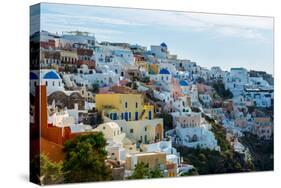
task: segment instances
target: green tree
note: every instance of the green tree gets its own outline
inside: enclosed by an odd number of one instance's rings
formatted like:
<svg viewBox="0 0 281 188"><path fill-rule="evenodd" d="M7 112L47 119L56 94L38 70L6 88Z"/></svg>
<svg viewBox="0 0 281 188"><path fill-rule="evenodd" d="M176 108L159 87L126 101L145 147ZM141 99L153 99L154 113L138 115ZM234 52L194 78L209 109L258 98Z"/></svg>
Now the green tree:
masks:
<svg viewBox="0 0 281 188"><path fill-rule="evenodd" d="M94 93L99 93L99 84L95 83L91 85L93 86L92 87L91 91Z"/></svg>
<svg viewBox="0 0 281 188"><path fill-rule="evenodd" d="M128 178L131 179L145 179L149 178L150 175L149 170L148 164L143 163L142 161L141 163L137 163L137 164L132 175Z"/></svg>
<svg viewBox="0 0 281 188"><path fill-rule="evenodd" d="M76 138L68 141L64 144L65 160L63 164L63 170L65 173L65 182L71 182L69 183L80 182L99 181L103 181L112 179L111 171L105 162L107 154L106 150L105 152L106 141L102 133L96 133L98 134L82 135Z"/></svg>
<svg viewBox="0 0 281 188"><path fill-rule="evenodd" d="M67 64L64 65L64 70L66 73L70 72L70 66Z"/></svg>
<svg viewBox="0 0 281 188"><path fill-rule="evenodd" d="M198 175L198 173L196 169L194 168L192 169L187 172L181 174L180 176L187 176Z"/></svg>
<svg viewBox="0 0 281 188"><path fill-rule="evenodd" d="M163 173L161 171L159 167L157 167L151 170L150 171L150 178L158 178L163 177Z"/></svg>
<svg viewBox="0 0 281 188"><path fill-rule="evenodd" d="M142 81L142 82L147 83L150 81L150 77L147 76L143 78Z"/></svg>
<svg viewBox="0 0 281 188"><path fill-rule="evenodd" d="M137 90L138 88L138 86L136 82L133 82L132 85L132 89Z"/></svg>
<svg viewBox="0 0 281 188"><path fill-rule="evenodd" d="M163 177L163 174L159 168L159 167L152 169L149 168L149 165L142 162L141 163L137 163L137 164L132 175L128 178L131 179L141 179L158 178Z"/></svg>
<svg viewBox="0 0 281 188"><path fill-rule="evenodd" d="M42 154L40 154L40 178L39 176L40 183L41 185L54 184L63 183L63 173L62 169L63 167L62 162L58 162L58 163L50 161L48 157L46 155Z"/></svg>
<svg viewBox="0 0 281 188"><path fill-rule="evenodd" d="M213 87L219 96L225 99L231 99L233 96L232 92L228 89L225 89L225 87L222 81L218 81L214 83L213 86Z"/></svg>
<svg viewBox="0 0 281 188"><path fill-rule="evenodd" d="M168 113L164 113L166 112L159 114L155 115L158 117L156 118L162 118L163 120L164 129L167 130L169 130L173 128L173 119L172 115L171 115Z"/></svg>

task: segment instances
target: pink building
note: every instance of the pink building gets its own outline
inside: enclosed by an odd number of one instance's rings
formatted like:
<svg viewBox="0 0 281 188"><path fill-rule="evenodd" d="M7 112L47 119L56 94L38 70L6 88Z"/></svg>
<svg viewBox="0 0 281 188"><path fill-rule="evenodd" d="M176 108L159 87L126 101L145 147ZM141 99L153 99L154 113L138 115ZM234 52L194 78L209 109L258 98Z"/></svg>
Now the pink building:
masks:
<svg viewBox="0 0 281 188"><path fill-rule="evenodd" d="M253 130L254 134L256 134L259 138L267 140L271 139L271 137L273 133L273 124L271 120L271 118L267 117L258 117L254 118Z"/></svg>
<svg viewBox="0 0 281 188"><path fill-rule="evenodd" d="M199 113L188 113L180 116L176 116L176 118L175 116L176 124L181 126L182 128L191 127L199 127L201 122L201 114Z"/></svg>

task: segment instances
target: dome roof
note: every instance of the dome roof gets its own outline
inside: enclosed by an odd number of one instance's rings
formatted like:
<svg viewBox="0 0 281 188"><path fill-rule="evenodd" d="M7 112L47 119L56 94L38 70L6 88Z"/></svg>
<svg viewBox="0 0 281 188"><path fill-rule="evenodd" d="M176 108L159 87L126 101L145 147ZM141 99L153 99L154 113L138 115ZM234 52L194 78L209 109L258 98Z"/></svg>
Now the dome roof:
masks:
<svg viewBox="0 0 281 188"><path fill-rule="evenodd" d="M167 47L166 43L163 42L159 45L162 47L168 48Z"/></svg>
<svg viewBox="0 0 281 188"><path fill-rule="evenodd" d="M46 73L43 78L46 79L60 79L59 75L53 71L49 71L51 72Z"/></svg>
<svg viewBox="0 0 281 188"><path fill-rule="evenodd" d="M170 74L170 72L166 69L161 69L159 73L160 74Z"/></svg>
<svg viewBox="0 0 281 188"><path fill-rule="evenodd" d="M39 79L37 75L33 72L30 72L30 80L35 80Z"/></svg>
<svg viewBox="0 0 281 188"><path fill-rule="evenodd" d="M186 81L182 80L179 82L180 86L188 86L188 83Z"/></svg>

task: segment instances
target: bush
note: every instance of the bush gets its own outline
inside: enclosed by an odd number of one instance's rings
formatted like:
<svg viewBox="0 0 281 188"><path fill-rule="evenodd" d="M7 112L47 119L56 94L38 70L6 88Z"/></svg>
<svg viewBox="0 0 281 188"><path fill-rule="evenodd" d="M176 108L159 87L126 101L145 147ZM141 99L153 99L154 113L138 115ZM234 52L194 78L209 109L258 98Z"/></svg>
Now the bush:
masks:
<svg viewBox="0 0 281 188"><path fill-rule="evenodd" d="M65 160L63 164L63 170L65 174L65 182L70 183L78 182L101 181L110 180L112 179L111 172L109 168L105 163L107 152L105 151L106 141L102 133L94 133L96 134L82 135L72 140L67 141L64 145L63 150L65 154Z"/></svg>

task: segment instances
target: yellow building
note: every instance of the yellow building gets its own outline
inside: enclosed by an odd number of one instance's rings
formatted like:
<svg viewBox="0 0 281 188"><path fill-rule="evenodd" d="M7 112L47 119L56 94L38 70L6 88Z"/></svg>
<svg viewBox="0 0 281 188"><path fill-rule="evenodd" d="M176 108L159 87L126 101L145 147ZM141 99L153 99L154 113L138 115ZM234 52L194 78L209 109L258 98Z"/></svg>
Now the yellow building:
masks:
<svg viewBox="0 0 281 188"><path fill-rule="evenodd" d="M100 112L101 112L106 116L113 120L119 120L134 121L139 120L150 119L150 120L154 118L154 106L152 105L145 105L144 102L143 96L140 94L97 94L96 97L96 109Z"/></svg>
<svg viewBox="0 0 281 188"><path fill-rule="evenodd" d="M166 153L162 152L142 152L140 153L136 153L127 155L126 159L125 168L128 170L134 170L135 166L139 163L149 164L148 165L148 167L153 169L154 168L160 168L160 170L162 170L166 169Z"/></svg>
<svg viewBox="0 0 281 188"><path fill-rule="evenodd" d="M60 55L61 61L69 63L74 63L78 60L78 56L76 51L70 51L62 50L61 52L60 50Z"/></svg>
<svg viewBox="0 0 281 188"><path fill-rule="evenodd" d="M102 115L104 120L108 121L108 118L116 122L120 127L122 132L125 132L127 137L131 139L136 143L150 143L159 140L163 140L163 119L159 118L155 118L154 109L154 105L145 105L143 97L141 94L96 94L96 108Z"/></svg>
<svg viewBox="0 0 281 188"><path fill-rule="evenodd" d="M159 68L157 64L147 64L147 70L149 73L150 74L158 74L159 70Z"/></svg>

